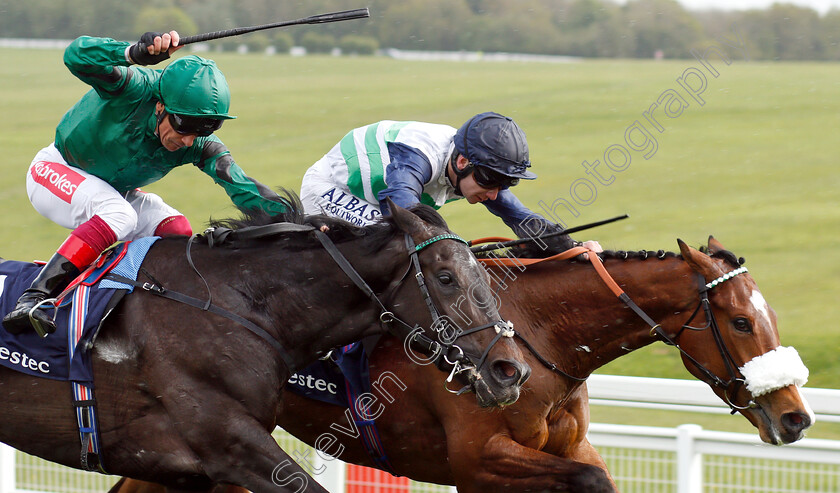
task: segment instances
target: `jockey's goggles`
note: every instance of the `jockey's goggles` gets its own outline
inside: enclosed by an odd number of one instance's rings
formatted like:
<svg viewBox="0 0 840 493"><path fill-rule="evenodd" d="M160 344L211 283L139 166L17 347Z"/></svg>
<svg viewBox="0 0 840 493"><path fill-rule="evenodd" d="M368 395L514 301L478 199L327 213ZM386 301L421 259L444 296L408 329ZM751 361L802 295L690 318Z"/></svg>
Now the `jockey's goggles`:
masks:
<svg viewBox="0 0 840 493"><path fill-rule="evenodd" d="M477 165L473 165L473 175L476 183L483 188L488 189L492 189L497 188L506 189L518 184L520 178L510 177L497 172L485 166Z"/></svg>
<svg viewBox="0 0 840 493"><path fill-rule="evenodd" d="M175 132L184 135L208 136L220 129L224 120L211 118L203 118L180 115L173 113L168 113L169 117L169 122Z"/></svg>

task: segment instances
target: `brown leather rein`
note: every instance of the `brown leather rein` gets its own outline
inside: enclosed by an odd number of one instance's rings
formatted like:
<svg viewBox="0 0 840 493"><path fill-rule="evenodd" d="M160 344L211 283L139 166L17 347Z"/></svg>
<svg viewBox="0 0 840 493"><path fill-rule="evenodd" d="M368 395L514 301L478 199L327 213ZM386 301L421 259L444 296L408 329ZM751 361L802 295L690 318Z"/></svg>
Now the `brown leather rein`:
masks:
<svg viewBox="0 0 840 493"><path fill-rule="evenodd" d="M548 261L565 260L587 253L587 257L601 279L616 297L632 310L651 327L650 333L651 337L657 337L668 345L674 346L694 365L709 378L711 384L724 390L726 404L730 407L733 414L737 411L757 406L752 399L744 406L736 405L730 395L738 392L745 382L743 377L738 375L737 366L733 367L734 359L724 343L718 326L709 304L708 291L720 283L745 272L746 268L739 268L707 284L702 275L698 274L700 302L696 310L675 337L670 336L633 301L615 281L607 271L597 253L585 247L579 246L545 258L535 259L524 259L494 256L490 258L478 258L481 263L510 267L522 267ZM717 346L729 374L729 379L725 380L716 375L684 350L676 341L684 329L701 330L711 329ZM577 382L584 382L586 378L572 376L548 361L538 353L534 347L517 332L516 335L544 366ZM471 245L506 242L510 239L499 237L488 237L471 241ZM688 325L696 316L702 307L706 320L706 326L698 328Z"/></svg>

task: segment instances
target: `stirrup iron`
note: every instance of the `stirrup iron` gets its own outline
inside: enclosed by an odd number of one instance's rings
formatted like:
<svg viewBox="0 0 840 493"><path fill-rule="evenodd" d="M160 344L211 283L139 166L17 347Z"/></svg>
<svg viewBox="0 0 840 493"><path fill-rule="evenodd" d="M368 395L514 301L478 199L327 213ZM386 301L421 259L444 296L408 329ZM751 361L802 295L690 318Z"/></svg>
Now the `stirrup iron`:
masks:
<svg viewBox="0 0 840 493"><path fill-rule="evenodd" d="M41 301L36 304L29 310L28 315L30 323L38 335L43 338L47 337L47 335L55 332L55 322L54 315L52 319L53 323L51 327L43 325L42 321L33 316L36 311L41 309L42 305L49 303L54 305L58 299L54 298L49 298Z"/></svg>

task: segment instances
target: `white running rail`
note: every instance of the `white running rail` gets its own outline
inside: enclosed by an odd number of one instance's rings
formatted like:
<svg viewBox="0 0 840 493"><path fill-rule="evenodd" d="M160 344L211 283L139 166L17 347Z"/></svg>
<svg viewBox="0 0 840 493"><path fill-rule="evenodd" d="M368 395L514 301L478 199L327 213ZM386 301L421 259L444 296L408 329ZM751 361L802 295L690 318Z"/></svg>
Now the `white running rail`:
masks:
<svg viewBox="0 0 840 493"><path fill-rule="evenodd" d="M840 440L805 439L780 448L761 443L757 435L704 430L693 423L670 428L592 423L588 437L604 457L622 493L699 493L704 491L724 493L769 493L840 492ZM635 408L727 414L730 410L700 381L600 375L592 375L588 383L591 404ZM85 473L31 458L0 443L0 493L30 493L34 492L83 493L105 491L117 478ZM840 422L840 390L806 388L802 390L820 422ZM345 489L340 480L344 469L335 461L330 461L327 474L315 477L332 492L339 493ZM451 493L452 488L412 483L410 493ZM284 448L291 452L291 446L283 441Z"/></svg>

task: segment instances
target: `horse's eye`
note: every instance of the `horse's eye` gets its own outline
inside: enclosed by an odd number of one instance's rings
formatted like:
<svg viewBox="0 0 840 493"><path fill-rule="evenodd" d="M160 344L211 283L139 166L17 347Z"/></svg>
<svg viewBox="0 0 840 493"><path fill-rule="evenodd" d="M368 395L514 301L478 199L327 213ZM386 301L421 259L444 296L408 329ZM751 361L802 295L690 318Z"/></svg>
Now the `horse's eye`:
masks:
<svg viewBox="0 0 840 493"><path fill-rule="evenodd" d="M438 279L441 284L446 285L452 284L454 280L452 275L448 272L444 272L437 275Z"/></svg>
<svg viewBox="0 0 840 493"><path fill-rule="evenodd" d="M752 332L752 327L748 319L740 317L732 320L733 327L740 332L744 332L748 333Z"/></svg>

